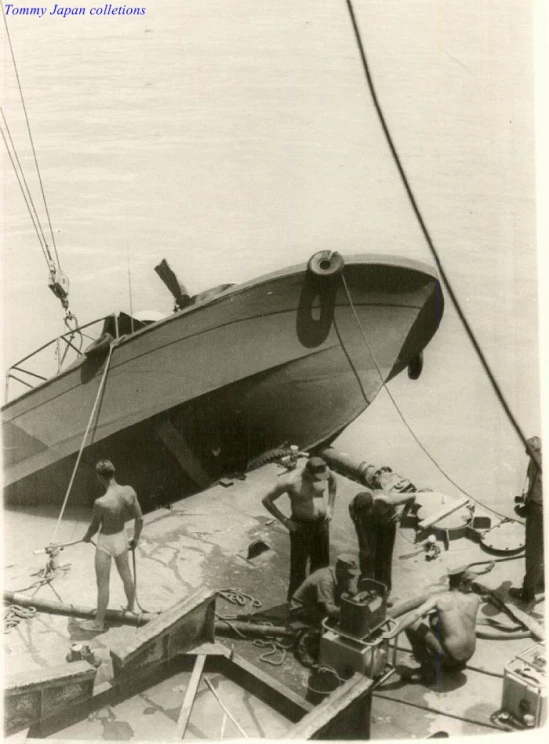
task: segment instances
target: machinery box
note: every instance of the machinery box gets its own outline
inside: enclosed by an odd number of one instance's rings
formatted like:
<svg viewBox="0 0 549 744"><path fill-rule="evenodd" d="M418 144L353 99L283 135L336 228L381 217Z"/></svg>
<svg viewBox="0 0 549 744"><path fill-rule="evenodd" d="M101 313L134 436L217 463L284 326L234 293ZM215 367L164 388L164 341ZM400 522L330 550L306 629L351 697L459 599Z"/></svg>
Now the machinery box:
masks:
<svg viewBox="0 0 549 744"><path fill-rule="evenodd" d="M514 658L505 665L501 709L528 727L541 726L545 722L547 714L547 700L546 655L544 643L539 643Z"/></svg>

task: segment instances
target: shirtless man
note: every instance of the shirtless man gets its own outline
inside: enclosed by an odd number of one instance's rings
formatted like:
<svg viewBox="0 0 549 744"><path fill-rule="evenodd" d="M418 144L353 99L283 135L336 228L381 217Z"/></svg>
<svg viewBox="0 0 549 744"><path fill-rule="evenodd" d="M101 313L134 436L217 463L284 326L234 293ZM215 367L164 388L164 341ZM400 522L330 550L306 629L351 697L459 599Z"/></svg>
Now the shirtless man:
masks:
<svg viewBox="0 0 549 744"><path fill-rule="evenodd" d="M127 550L135 550L142 530L143 523L142 512L135 491L129 486L119 485L115 479L115 468L109 460L100 460L96 466L97 477L106 490L105 494L94 501L92 521L83 538L83 542L89 542L99 529L95 558L95 567L98 593L97 612L94 620L81 623L80 627L85 630L102 633L109 599L109 591L111 560L113 558L122 581L127 599L127 610L133 612L135 602L135 586L132 578ZM131 519L135 519L133 538L128 543L124 529L125 522Z"/></svg>
<svg viewBox="0 0 549 744"><path fill-rule="evenodd" d="M461 572L449 576L449 590L433 596L416 610L408 614L398 626L398 631L405 630L415 658L422 665L419 669L413 670L412 675L418 672L423 682L429 683L435 681L441 670L458 671L464 669L468 660L473 656L476 646L475 626L480 599L477 595L471 593L471 579Z"/></svg>
<svg viewBox="0 0 549 744"><path fill-rule="evenodd" d="M281 479L261 501L266 509L288 529L290 536L290 576L287 597L289 601L298 587L300 587L307 575L307 562L310 561L310 573L329 565L329 523L332 518L337 488L337 483L335 477L321 457L311 457L302 470L293 472ZM291 505L291 517L286 517L274 503L283 493L288 495Z"/></svg>

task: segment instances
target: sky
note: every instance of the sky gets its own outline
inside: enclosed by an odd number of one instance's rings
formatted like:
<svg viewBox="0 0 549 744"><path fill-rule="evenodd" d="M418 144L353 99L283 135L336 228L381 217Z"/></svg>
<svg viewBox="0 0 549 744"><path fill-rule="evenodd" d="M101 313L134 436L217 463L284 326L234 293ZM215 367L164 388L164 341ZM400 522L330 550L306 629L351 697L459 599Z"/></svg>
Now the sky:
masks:
<svg viewBox="0 0 549 744"><path fill-rule="evenodd" d="M145 16L7 18L40 166L61 264L71 281L71 309L82 323L116 310L171 310L171 298L152 269L164 256L193 293L227 281L237 283L305 260L324 247L346 253L383 252L432 261L395 170L367 88L344 0L259 3L255 0L165 0L147 4ZM355 9L379 98L414 192L448 275L513 410L528 435L539 430L538 284L536 244L536 139L534 109L534 4L524 0L354 0ZM405 379L394 382L395 392L439 455L452 449L451 461L458 471L515 470L517 440L501 413L449 303L446 318L428 351L424 376L416 389ZM62 309L47 287L47 269L11 167L6 162L0 198L4 296L4 367L63 331ZM396 464L408 467L413 451L400 443L399 424L381 400L366 426L351 428L343 444L382 457L393 446ZM37 202L39 192L11 61L4 43L3 98L8 124ZM492 444L492 458L471 469L480 443ZM455 430L466 431L469 443L456 454ZM506 487L514 487L519 475L507 475Z"/></svg>

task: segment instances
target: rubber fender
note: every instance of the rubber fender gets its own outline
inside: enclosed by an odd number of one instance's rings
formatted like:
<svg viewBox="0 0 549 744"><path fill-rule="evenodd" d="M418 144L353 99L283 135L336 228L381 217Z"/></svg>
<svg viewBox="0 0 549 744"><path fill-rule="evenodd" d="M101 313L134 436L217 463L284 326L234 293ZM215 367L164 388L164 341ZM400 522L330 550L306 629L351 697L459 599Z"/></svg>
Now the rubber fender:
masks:
<svg viewBox="0 0 549 744"><path fill-rule="evenodd" d="M98 339L85 349L84 354L89 358L96 358L106 354L115 338L109 333L103 333Z"/></svg>
<svg viewBox="0 0 549 744"><path fill-rule="evenodd" d="M317 279L332 279L341 275L345 265L343 257L336 251L323 250L314 254L309 260L307 266L307 271Z"/></svg>
<svg viewBox="0 0 549 744"><path fill-rule="evenodd" d="M421 352L411 360L408 366L408 374L409 378L413 380L417 380L420 376L423 368L423 353Z"/></svg>
<svg viewBox="0 0 549 744"><path fill-rule="evenodd" d="M246 469L247 472L257 469L267 464L277 461L293 453L289 446L270 450L267 451L250 461Z"/></svg>

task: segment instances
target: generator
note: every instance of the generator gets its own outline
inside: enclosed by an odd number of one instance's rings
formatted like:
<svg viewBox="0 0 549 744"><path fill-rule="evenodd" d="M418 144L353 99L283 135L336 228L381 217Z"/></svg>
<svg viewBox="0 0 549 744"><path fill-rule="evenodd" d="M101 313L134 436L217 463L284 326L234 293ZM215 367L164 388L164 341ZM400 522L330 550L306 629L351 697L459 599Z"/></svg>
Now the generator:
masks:
<svg viewBox="0 0 549 744"><path fill-rule="evenodd" d="M505 665L501 708L502 712L509 715L520 724L526 727L538 727L543 725L547 716L547 695L546 656L545 643L538 643L515 657Z"/></svg>
<svg viewBox="0 0 549 744"><path fill-rule="evenodd" d="M390 662L389 640L385 636L385 632L397 624L386 617L386 588L384 584L370 579L362 579L359 584L358 591L355 595L344 593L341 598L341 611L338 624L326 618L323 622L324 631L320 643L319 663L335 670L341 677L350 677L355 671L373 679L379 679L386 671L390 675L394 669Z"/></svg>

